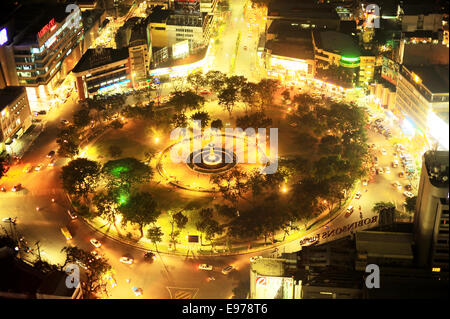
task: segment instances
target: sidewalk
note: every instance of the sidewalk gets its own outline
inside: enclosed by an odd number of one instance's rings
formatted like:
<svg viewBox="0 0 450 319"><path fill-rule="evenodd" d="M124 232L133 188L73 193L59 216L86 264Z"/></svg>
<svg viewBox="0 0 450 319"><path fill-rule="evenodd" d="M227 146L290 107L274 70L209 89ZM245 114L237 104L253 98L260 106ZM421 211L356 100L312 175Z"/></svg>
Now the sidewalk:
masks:
<svg viewBox="0 0 450 319"><path fill-rule="evenodd" d="M45 128L45 122L41 122L37 123L33 123L30 127L14 144L11 151L11 156L16 156L21 159L29 148L44 130Z"/></svg>

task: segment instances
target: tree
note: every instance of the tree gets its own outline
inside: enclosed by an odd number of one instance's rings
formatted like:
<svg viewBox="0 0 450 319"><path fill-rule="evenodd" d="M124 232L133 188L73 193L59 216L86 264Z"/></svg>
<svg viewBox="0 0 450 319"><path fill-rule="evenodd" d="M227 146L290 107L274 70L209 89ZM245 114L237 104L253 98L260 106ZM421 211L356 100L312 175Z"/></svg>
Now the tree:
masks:
<svg viewBox="0 0 450 319"><path fill-rule="evenodd" d="M242 102L244 102L246 106L246 113L247 111L247 106L249 106L251 110L252 109L256 107L260 102L260 97L257 84L252 82L246 82L242 87L240 90L240 95Z"/></svg>
<svg viewBox="0 0 450 319"><path fill-rule="evenodd" d="M206 80L208 84L214 92L218 92L222 90L224 88L226 79L227 78L225 74L219 71L208 71L205 76Z"/></svg>
<svg viewBox="0 0 450 319"><path fill-rule="evenodd" d="M290 91L286 89L286 91L285 89L282 93L282 96L285 101L290 100Z"/></svg>
<svg viewBox="0 0 450 319"><path fill-rule="evenodd" d="M122 150L119 146L115 145L110 145L108 149L109 155L112 157L120 157L122 154Z"/></svg>
<svg viewBox="0 0 450 319"><path fill-rule="evenodd" d="M119 234L116 223L117 219L117 215L119 212L119 201L116 196L118 194L113 190L111 190L106 193L102 192L99 192L94 196L93 201L99 215L103 218L107 220L109 224L113 224Z"/></svg>
<svg viewBox="0 0 450 319"><path fill-rule="evenodd" d="M395 214L396 209L394 204L391 202L376 202L372 210L373 212L378 213L379 217L379 224L382 228L383 225L391 224L394 220Z"/></svg>
<svg viewBox="0 0 450 319"><path fill-rule="evenodd" d="M201 122L201 128L203 128L207 127L210 120L210 116L209 116L208 112L204 111L198 111L191 116L191 120L197 120Z"/></svg>
<svg viewBox="0 0 450 319"><path fill-rule="evenodd" d="M156 251L158 251L157 244L161 242L164 234L161 229L161 227L156 226L152 226L154 227L149 228L147 232L147 238L151 239L150 240L155 246Z"/></svg>
<svg viewBox="0 0 450 319"><path fill-rule="evenodd" d="M188 123L186 115L183 113L176 113L178 114L174 114L171 120L171 124L173 128L178 128L176 127L183 128L184 128L188 126Z"/></svg>
<svg viewBox="0 0 450 319"><path fill-rule="evenodd" d="M236 126L241 128L245 130L247 128L254 128L257 133L257 128L266 128L270 127L272 123L272 119L268 118L263 112L257 112L249 115L245 115L236 119Z"/></svg>
<svg viewBox="0 0 450 319"><path fill-rule="evenodd" d="M235 75L228 78L226 78L225 82L227 87L230 88L232 88L238 91L247 83L247 79L243 76L237 76Z"/></svg>
<svg viewBox="0 0 450 319"><path fill-rule="evenodd" d="M222 120L218 119L212 121L210 126L212 127L210 128L218 128L216 129L221 130L224 126Z"/></svg>
<svg viewBox="0 0 450 319"><path fill-rule="evenodd" d="M173 105L178 112L185 112L188 110L196 110L203 107L205 100L203 97L198 95L193 92L189 91L183 92L177 91L179 92L174 92L174 94L171 98L168 103L169 105Z"/></svg>
<svg viewBox="0 0 450 319"><path fill-rule="evenodd" d="M235 88L231 87L227 87L220 92L218 96L219 102L219 104L223 106L225 110L229 112L230 117L231 117L232 111L236 102L238 101L238 90Z"/></svg>
<svg viewBox="0 0 450 319"><path fill-rule="evenodd" d="M191 73L187 76L187 80L190 85L194 88L196 95L198 92L199 88L203 87L203 86L207 85L207 80L203 73L199 71L196 72L192 73Z"/></svg>
<svg viewBox="0 0 450 319"><path fill-rule="evenodd" d="M268 105L272 105L275 93L278 89L280 85L280 81L279 80L269 79L263 79L257 84L258 88L258 91L261 97L262 101L263 104Z"/></svg>
<svg viewBox="0 0 450 319"><path fill-rule="evenodd" d="M91 298L96 295L107 294L106 286L107 287L107 275L112 269L107 260L103 257L95 258L88 252L81 249L75 246L65 246L62 250L65 254L65 261L62 267L63 270L68 263L81 263L87 266L84 272L84 280L81 280L81 287L86 298L87 299Z"/></svg>
<svg viewBox="0 0 450 319"><path fill-rule="evenodd" d="M128 200L124 205L120 206L120 210L125 220L138 225L141 233L141 239L144 235L143 228L147 225L155 223L160 213L157 207L158 206L156 202L150 193L146 192L142 192L131 195Z"/></svg>
<svg viewBox="0 0 450 319"><path fill-rule="evenodd" d="M415 211L416 206L417 196L412 196L414 197L410 197L406 198L405 208L407 212L411 213Z"/></svg>
<svg viewBox="0 0 450 319"><path fill-rule="evenodd" d="M213 210L210 208L204 208L199 212L200 220L196 224L197 230L205 234L205 238L210 241L213 250L214 248L214 237L221 234L224 230L222 226L218 222L212 218L213 214Z"/></svg>
<svg viewBox="0 0 450 319"><path fill-rule="evenodd" d="M171 242L172 242L174 246L174 250L176 250L177 237L180 235L180 231L175 229L174 227L177 221L175 217L175 215L178 215L171 212L169 213L170 219L170 221L169 222L171 226L171 232L169 236L170 236Z"/></svg>
<svg viewBox="0 0 450 319"><path fill-rule="evenodd" d="M90 124L91 120L89 113L89 109L86 109L84 108L74 113L73 117L73 121L75 126L81 129Z"/></svg>
<svg viewBox="0 0 450 319"><path fill-rule="evenodd" d="M100 173L100 164L94 161L89 160L85 158L79 158L72 161L62 168L61 179L62 177L63 187L70 195L81 196L87 199L87 195L95 190L97 186L98 180Z"/></svg>
<svg viewBox="0 0 450 319"><path fill-rule="evenodd" d="M71 125L59 131L56 141L59 146L58 152L59 156L72 158L79 154L79 134L75 126Z"/></svg>
<svg viewBox="0 0 450 319"><path fill-rule="evenodd" d="M179 212L173 216L176 225L180 230L184 229L188 221L188 218L184 215L183 215L181 211Z"/></svg>
<svg viewBox="0 0 450 319"><path fill-rule="evenodd" d="M148 183L151 179L153 175L153 171L151 167L134 158L121 158L123 159L112 160L105 163L102 169L102 174L107 180L110 185L116 187L124 187L128 189L137 184Z"/></svg>

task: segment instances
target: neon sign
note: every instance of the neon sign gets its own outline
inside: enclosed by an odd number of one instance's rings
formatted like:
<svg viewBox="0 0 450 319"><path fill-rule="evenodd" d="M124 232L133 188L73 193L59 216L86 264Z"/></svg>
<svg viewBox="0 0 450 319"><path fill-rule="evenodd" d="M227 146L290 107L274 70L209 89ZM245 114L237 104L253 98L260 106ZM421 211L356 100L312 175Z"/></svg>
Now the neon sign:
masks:
<svg viewBox="0 0 450 319"><path fill-rule="evenodd" d="M0 46L4 44L8 41L7 31L6 28L2 28L4 29L0 30Z"/></svg>
<svg viewBox="0 0 450 319"><path fill-rule="evenodd" d="M50 30L51 31L52 31L56 28L56 24L54 18L52 18L49 23L42 28L38 33L39 38L40 38Z"/></svg>

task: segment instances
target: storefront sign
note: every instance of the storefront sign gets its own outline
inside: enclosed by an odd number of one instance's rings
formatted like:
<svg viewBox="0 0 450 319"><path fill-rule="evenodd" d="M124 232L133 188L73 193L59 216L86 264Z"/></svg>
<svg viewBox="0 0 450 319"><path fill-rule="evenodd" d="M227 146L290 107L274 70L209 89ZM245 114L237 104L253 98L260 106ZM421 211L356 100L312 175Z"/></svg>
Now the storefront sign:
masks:
<svg viewBox="0 0 450 319"><path fill-rule="evenodd" d="M52 18L49 23L42 28L38 33L39 38L40 38L50 30L53 31L56 26L56 24L54 18Z"/></svg>
<svg viewBox="0 0 450 319"><path fill-rule="evenodd" d="M358 228L372 224L376 224L377 222L378 216L374 216L371 218L366 218L338 228L328 230L310 237L303 238L299 243L302 246L312 244L320 241L321 239L324 240L347 232L354 231Z"/></svg>

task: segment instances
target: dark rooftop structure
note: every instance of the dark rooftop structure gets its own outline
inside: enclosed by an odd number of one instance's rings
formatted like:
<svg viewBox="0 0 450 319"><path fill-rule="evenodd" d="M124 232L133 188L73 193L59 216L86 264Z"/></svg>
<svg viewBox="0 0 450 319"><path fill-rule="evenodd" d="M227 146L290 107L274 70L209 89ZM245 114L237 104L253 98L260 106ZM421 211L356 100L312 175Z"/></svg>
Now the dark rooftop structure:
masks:
<svg viewBox="0 0 450 319"><path fill-rule="evenodd" d="M283 40L276 41L272 40L266 41L266 49L270 50L272 55L277 55L297 59L301 59L305 60L310 59L314 59L314 54L311 42L309 44L295 41Z"/></svg>
<svg viewBox="0 0 450 319"><path fill-rule="evenodd" d="M344 56L349 57L359 57L361 53L360 49L357 43L352 36L342 33L334 31L313 31L313 35L315 44L317 48Z"/></svg>
<svg viewBox="0 0 450 319"><path fill-rule="evenodd" d="M19 298L35 298L35 293L41 282L44 277L44 275L34 268L18 259L14 255L13 250L7 247L2 247L0 250L0 297Z"/></svg>
<svg viewBox="0 0 450 319"><path fill-rule="evenodd" d="M74 68L71 72L78 73L83 72L88 70L108 64L118 61L126 59L129 57L128 46L120 49L104 48L100 51L93 49L88 49Z"/></svg>
<svg viewBox="0 0 450 319"><path fill-rule="evenodd" d="M8 86L0 90L0 111L2 110L8 105L16 99L25 92L25 87L17 86Z"/></svg>
<svg viewBox="0 0 450 319"><path fill-rule="evenodd" d="M406 65L406 68L410 70L420 77L423 85L434 94L445 93L449 93L449 65L434 65L414 66L410 66Z"/></svg>
<svg viewBox="0 0 450 319"><path fill-rule="evenodd" d="M167 20L173 12L172 10L167 10L163 8L165 7L158 5L160 6L155 6L150 14L148 15L147 20L148 23L154 22L155 23L163 23L167 21Z"/></svg>
<svg viewBox="0 0 450 319"><path fill-rule="evenodd" d="M14 12L12 18L14 21L14 27L15 31L13 37L14 44L17 45L25 44L25 45L37 43L37 33L54 18L56 23L61 23L70 13L65 12L66 6L65 4L50 4L42 3L38 5L29 3L22 6Z"/></svg>
<svg viewBox="0 0 450 319"><path fill-rule="evenodd" d="M334 7L330 5L324 4L319 4L313 0L294 1L286 0L278 0L270 2L268 9L268 16L282 16L288 18L327 18L340 19Z"/></svg>

